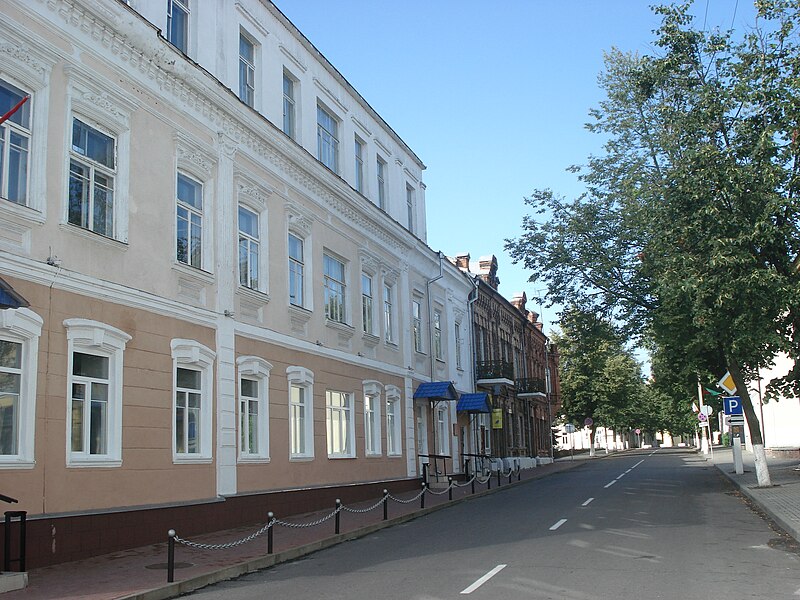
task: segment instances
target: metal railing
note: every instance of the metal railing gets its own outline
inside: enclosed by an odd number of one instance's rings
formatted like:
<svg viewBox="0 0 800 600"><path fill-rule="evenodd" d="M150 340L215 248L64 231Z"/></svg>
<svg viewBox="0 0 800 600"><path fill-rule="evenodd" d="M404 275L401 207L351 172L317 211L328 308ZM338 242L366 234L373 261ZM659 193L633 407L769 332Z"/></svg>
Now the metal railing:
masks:
<svg viewBox="0 0 800 600"><path fill-rule="evenodd" d="M514 380L514 368L512 363L504 360L496 360L494 361L478 361L476 364L476 376L477 380L494 379L501 379Z"/></svg>
<svg viewBox="0 0 800 600"><path fill-rule="evenodd" d="M515 381L515 385L517 394L531 394L536 393L545 394L546 392L545 380L540 378L522 378Z"/></svg>

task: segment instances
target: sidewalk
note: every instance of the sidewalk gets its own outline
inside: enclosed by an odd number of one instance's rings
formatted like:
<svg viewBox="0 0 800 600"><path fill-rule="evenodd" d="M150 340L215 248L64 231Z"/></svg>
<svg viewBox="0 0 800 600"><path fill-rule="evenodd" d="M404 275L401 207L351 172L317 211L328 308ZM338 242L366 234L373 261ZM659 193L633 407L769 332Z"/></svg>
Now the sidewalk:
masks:
<svg viewBox="0 0 800 600"><path fill-rule="evenodd" d="M175 583L167 583L167 547L165 531L165 542L79 561L29 570L27 589L2 593L1 600L78 600L157 600L176 597L209 584L228 579L282 562L288 561L347 540L363 536L382 528L404 522L453 504L518 485L584 464L585 458L576 456L574 461L562 458L552 464L521 471L519 482L516 474L502 478L500 488L495 474L491 481L491 489L476 482L474 497L470 485L454 487L452 502L446 490L432 490L425 494L425 508L421 509L419 499L405 503L388 500L388 521L383 521L382 504L367 512L352 512L344 509L340 514L340 535L335 535L335 520L331 518L313 527L296 527L274 526L274 553L268 556L266 532L249 542L218 550L191 548L181 544L175 544ZM257 532L266 522L265 523L196 537L189 541L205 544L226 544L243 539ZM303 515L276 515L280 520L300 524L311 523L333 513L332 509ZM349 505L343 496L341 504L348 509L362 510L376 505L381 499ZM408 492L394 496L407 502L420 492Z"/></svg>
<svg viewBox="0 0 800 600"><path fill-rule="evenodd" d="M800 542L800 471L794 470L800 463L797 459L782 459L767 457L772 487L766 488L758 488L754 464L754 458L751 452L743 451L744 474L736 475L731 448L715 447L713 451L713 458L708 457L722 473L738 487L740 491L791 536Z"/></svg>

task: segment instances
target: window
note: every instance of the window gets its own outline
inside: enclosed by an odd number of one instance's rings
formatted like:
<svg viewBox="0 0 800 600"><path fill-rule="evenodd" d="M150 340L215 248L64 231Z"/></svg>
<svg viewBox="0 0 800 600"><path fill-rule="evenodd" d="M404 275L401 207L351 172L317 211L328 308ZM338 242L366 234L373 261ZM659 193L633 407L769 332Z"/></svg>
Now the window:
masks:
<svg viewBox="0 0 800 600"><path fill-rule="evenodd" d="M434 355L436 359L441 360L443 359L442 344L441 311L438 310L434 310L433 317L433 325L434 347Z"/></svg>
<svg viewBox="0 0 800 600"><path fill-rule="evenodd" d="M174 371L173 434L173 454L175 462L210 462L212 455L212 414L213 382L212 369L215 355L213 351L193 340L172 339L171 343Z"/></svg>
<svg viewBox="0 0 800 600"><path fill-rule="evenodd" d="M240 205L238 211L238 218L239 234L238 243L239 265L239 281L242 286L253 289L259 289L259 258L260 254L259 231L259 216L254 212Z"/></svg>
<svg viewBox="0 0 800 600"><path fill-rule="evenodd" d="M239 42L239 98L250 107L254 107L255 93L255 43L243 33L240 33Z"/></svg>
<svg viewBox="0 0 800 600"><path fill-rule="evenodd" d="M410 233L415 233L415 223L414 216L415 208L414 189L407 185L406 188L407 216L407 228Z"/></svg>
<svg viewBox="0 0 800 600"><path fill-rule="evenodd" d="M288 74L284 72L283 77L283 132L293 139L296 139L296 115L295 92L295 82Z"/></svg>
<svg viewBox="0 0 800 600"><path fill-rule="evenodd" d="M391 285L385 284L383 289L384 311L384 326L385 342L394 342L394 336L393 325L394 317L392 299L392 294L393 290Z"/></svg>
<svg viewBox="0 0 800 600"><path fill-rule="evenodd" d="M364 333L373 334L374 330L373 325L373 306L372 277L362 272L362 323Z"/></svg>
<svg viewBox="0 0 800 600"><path fill-rule="evenodd" d="M363 153L364 147L362 141L356 137L354 142L355 178L355 189L362 194L364 191L364 172Z"/></svg>
<svg viewBox="0 0 800 600"><path fill-rule="evenodd" d="M343 262L325 253L323 257L325 314L326 318L336 322L344 323L346 315L345 312L345 293L346 289L345 280L345 266Z"/></svg>
<svg viewBox="0 0 800 600"><path fill-rule="evenodd" d="M376 381L363 381L364 401L365 451L366 455L381 455L381 418L380 414L381 398L381 384Z"/></svg>
<svg viewBox="0 0 800 600"><path fill-rule="evenodd" d="M34 464L34 435L38 350L38 342L43 321L38 315L26 308L0 310L0 468L32 468Z"/></svg>
<svg viewBox="0 0 800 600"><path fill-rule="evenodd" d="M376 166L377 178L378 206L382 209L386 210L386 162L379 157L377 157Z"/></svg>
<svg viewBox="0 0 800 600"><path fill-rule="evenodd" d="M348 393L335 391L326 391L327 450L329 458L353 456L353 424L352 395Z"/></svg>
<svg viewBox="0 0 800 600"><path fill-rule="evenodd" d="M317 116L318 118L318 159L334 173L338 173L338 122L330 113L320 106L318 106Z"/></svg>
<svg viewBox="0 0 800 600"><path fill-rule="evenodd" d="M240 431L239 440L240 444L239 451L240 460L244 461L253 460L263 460L269 458L269 428L268 407L269 375L272 368L271 364L258 357L250 356L242 356L237 359L239 374L239 419Z"/></svg>
<svg viewBox="0 0 800 600"><path fill-rule="evenodd" d="M290 233L289 232L288 237L289 273L289 296L290 304L298 306L304 306L304 243L302 239Z"/></svg>
<svg viewBox="0 0 800 600"><path fill-rule="evenodd" d="M437 454L448 456L450 455L450 446L448 420L448 409L446 404L444 405L437 406L436 411L436 450Z"/></svg>
<svg viewBox="0 0 800 600"><path fill-rule="evenodd" d="M313 441L313 373L302 367L287 367L287 377L289 384L289 415L290 437L290 458L313 458L314 454Z"/></svg>
<svg viewBox="0 0 800 600"><path fill-rule="evenodd" d="M419 301L412 301L413 338L414 350L417 352L422 352L422 328L421 309L421 305Z"/></svg>
<svg viewBox="0 0 800 600"><path fill-rule="evenodd" d="M31 133L31 112L29 99L12 115L0 127L0 196L12 202L22 205L27 205L28 189L28 175L29 153ZM5 114L20 102L28 94L5 81L0 79L0 115Z"/></svg>
<svg viewBox="0 0 800 600"><path fill-rule="evenodd" d="M68 197L68 222L107 237L114 237L114 187L116 168L116 144L114 138L101 132L77 118L73 118L72 139L70 153L70 167Z"/></svg>
<svg viewBox="0 0 800 600"><path fill-rule="evenodd" d="M98 322L82 319L67 319L63 322L67 331L68 349L68 375L67 461L69 465L116 466L121 465L122 427L122 383L123 351L130 336L115 328Z"/></svg>
<svg viewBox="0 0 800 600"><path fill-rule="evenodd" d="M399 388L395 386L386 386L386 420L387 430L386 434L387 440L387 454L391 456L396 456L402 454L402 441L401 437L402 433L401 421L400 392Z"/></svg>
<svg viewBox="0 0 800 600"><path fill-rule="evenodd" d="M188 54L188 27L189 13L188 0L167 0L167 40L185 54Z"/></svg>
<svg viewBox="0 0 800 600"><path fill-rule="evenodd" d="M176 246L176 258L180 262L196 268L202 268L203 220L203 192L201 183L179 172L177 178L177 223Z"/></svg>
<svg viewBox="0 0 800 600"><path fill-rule="evenodd" d="M461 325L457 322L454 327L455 347L455 356L456 366L459 370L463 368L462 361L462 348L461 329Z"/></svg>

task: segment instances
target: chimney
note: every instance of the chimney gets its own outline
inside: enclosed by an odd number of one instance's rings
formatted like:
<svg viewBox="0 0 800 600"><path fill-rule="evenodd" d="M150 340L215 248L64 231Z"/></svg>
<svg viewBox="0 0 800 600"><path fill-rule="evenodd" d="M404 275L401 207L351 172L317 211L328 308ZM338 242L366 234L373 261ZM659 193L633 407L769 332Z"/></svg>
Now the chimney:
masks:
<svg viewBox="0 0 800 600"><path fill-rule="evenodd" d="M527 297L524 291L515 293L510 302L514 307L522 313L526 314L527 310L526 309Z"/></svg>
<svg viewBox="0 0 800 600"><path fill-rule="evenodd" d="M458 268L463 270L469 272L469 267L470 255L467 253L461 253L456 255L455 260L455 264Z"/></svg>
<svg viewBox="0 0 800 600"><path fill-rule="evenodd" d="M495 255L481 257L479 260L479 270L478 277L495 290L498 288L500 281L497 275L497 261Z"/></svg>

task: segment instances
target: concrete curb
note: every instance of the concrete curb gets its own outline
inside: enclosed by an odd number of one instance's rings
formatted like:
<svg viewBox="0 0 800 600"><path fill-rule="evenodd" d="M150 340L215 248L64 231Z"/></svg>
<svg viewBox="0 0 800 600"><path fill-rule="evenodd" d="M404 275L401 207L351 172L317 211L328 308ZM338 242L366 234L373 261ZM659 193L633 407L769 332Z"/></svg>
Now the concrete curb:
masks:
<svg viewBox="0 0 800 600"><path fill-rule="evenodd" d="M587 461L569 461L566 465L556 471L539 474L535 474L530 478L519 481L506 482L502 486L484 490L432 506L362 527L349 532L327 537L320 540L226 567L156 588L120 597L118 600L164 600L177 597L207 586L297 559L344 542L360 538L380 530L410 521L425 515L471 500L521 485L583 465Z"/></svg>
<svg viewBox="0 0 800 600"><path fill-rule="evenodd" d="M800 542L800 530L793 524L788 521L781 515L760 499L750 488L734 478L724 467L729 467L729 465L722 465L714 463L722 475L735 485L747 498L788 534L792 536L796 541Z"/></svg>

